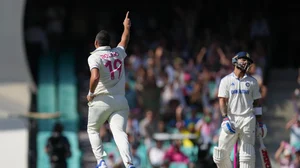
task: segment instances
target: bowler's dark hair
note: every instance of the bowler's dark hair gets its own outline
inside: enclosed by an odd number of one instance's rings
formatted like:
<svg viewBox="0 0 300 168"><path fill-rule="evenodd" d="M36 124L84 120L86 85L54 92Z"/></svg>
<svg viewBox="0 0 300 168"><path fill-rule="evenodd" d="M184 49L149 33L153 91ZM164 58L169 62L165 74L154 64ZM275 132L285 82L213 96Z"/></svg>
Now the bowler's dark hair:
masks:
<svg viewBox="0 0 300 168"><path fill-rule="evenodd" d="M96 36L96 41L98 41L100 46L109 46L110 44L110 36L108 32L104 30L101 30Z"/></svg>

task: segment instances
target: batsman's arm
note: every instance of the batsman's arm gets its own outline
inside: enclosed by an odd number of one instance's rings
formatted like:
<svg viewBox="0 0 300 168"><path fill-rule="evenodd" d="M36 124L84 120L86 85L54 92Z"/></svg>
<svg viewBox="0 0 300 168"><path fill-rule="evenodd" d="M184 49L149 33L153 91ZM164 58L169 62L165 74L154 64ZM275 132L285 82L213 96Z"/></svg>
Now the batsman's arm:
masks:
<svg viewBox="0 0 300 168"><path fill-rule="evenodd" d="M221 112L222 117L226 117L227 115L227 98L221 97L219 97L220 112Z"/></svg>
<svg viewBox="0 0 300 168"><path fill-rule="evenodd" d="M256 119L258 123L262 123L262 101L261 97L262 98L260 90L260 87L256 79L254 82L253 89L253 93L252 95L254 100L253 102L253 106L254 114L256 115Z"/></svg>
<svg viewBox="0 0 300 168"><path fill-rule="evenodd" d="M222 117L226 117L227 115L227 108L228 110L227 106L228 106L227 104L229 96L229 90L227 78L222 78L224 79L221 79L218 91L219 103L220 107L220 111L222 115Z"/></svg>
<svg viewBox="0 0 300 168"><path fill-rule="evenodd" d="M253 106L257 122L262 122L262 104L261 106L262 102L261 104L261 99L256 99L255 101L254 99Z"/></svg>

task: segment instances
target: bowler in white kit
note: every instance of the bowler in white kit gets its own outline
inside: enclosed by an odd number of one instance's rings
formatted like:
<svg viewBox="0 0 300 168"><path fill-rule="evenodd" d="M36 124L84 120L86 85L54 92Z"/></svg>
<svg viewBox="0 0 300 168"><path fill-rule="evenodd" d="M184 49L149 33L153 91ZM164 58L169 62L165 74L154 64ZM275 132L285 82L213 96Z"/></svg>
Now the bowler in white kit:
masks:
<svg viewBox="0 0 300 168"><path fill-rule="evenodd" d="M240 141L239 162L240 168L255 168L255 151L254 147L256 135L259 136L265 137L267 132L266 126L262 122L262 109L260 101L261 96L258 83L256 79L246 74L249 67L253 62L250 56L247 52L239 52L232 60L232 62L235 67L233 72L221 79L218 95L219 99L220 109L223 119L221 126L221 130L217 147L214 148L213 155L213 159L218 168L232 168L232 164L230 158L230 150L231 152L238 138Z"/></svg>
<svg viewBox="0 0 300 168"><path fill-rule="evenodd" d="M91 71L89 90L87 97L89 109L88 116L87 133L88 131L89 138L93 152L97 161L97 168L108 168L103 157L106 156L99 134L100 127L108 120L114 139L118 148L124 164L126 168L134 168L131 155L130 146L126 132L125 133L129 109L128 103L125 97L125 83L124 60L127 55L125 50L129 41L131 21L128 17L129 12L127 12L125 19L123 23L124 29L120 42L116 48L110 48L110 37L107 31L102 30L97 35L94 44L96 49L92 52L88 59L88 63Z"/></svg>

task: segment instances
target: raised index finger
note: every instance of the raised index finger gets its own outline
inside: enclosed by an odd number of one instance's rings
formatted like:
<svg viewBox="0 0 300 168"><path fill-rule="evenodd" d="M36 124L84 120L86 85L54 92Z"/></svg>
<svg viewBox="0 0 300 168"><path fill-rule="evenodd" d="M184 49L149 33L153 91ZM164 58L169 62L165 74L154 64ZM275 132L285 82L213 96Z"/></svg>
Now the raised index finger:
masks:
<svg viewBox="0 0 300 168"><path fill-rule="evenodd" d="M128 18L129 12L130 11L127 11L125 19L126 18Z"/></svg>

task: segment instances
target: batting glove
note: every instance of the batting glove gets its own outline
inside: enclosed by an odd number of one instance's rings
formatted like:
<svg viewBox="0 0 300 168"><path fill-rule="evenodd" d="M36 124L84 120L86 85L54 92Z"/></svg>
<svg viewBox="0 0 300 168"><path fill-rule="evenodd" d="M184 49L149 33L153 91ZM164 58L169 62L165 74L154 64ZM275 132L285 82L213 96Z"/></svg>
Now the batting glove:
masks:
<svg viewBox="0 0 300 168"><path fill-rule="evenodd" d="M257 136L262 136L260 137L265 138L267 134L267 129L266 125L261 122L258 122L257 124L257 128L256 133L257 131Z"/></svg>
<svg viewBox="0 0 300 168"><path fill-rule="evenodd" d="M236 130L235 132L235 126L230 120L227 116L223 118L223 122L222 122L221 126L225 133L230 134L235 134Z"/></svg>

